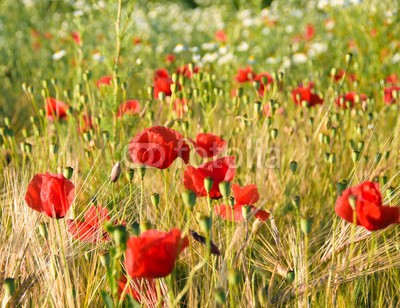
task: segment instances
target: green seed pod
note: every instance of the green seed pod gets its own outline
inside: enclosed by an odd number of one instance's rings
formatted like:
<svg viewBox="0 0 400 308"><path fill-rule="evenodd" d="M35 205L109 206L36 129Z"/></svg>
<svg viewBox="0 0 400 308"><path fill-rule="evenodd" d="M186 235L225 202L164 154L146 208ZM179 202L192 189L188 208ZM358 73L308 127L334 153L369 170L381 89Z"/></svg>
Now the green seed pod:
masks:
<svg viewBox="0 0 400 308"><path fill-rule="evenodd" d="M286 280L290 283L294 281L295 277L295 272L292 270L291 270L287 272L286 276Z"/></svg>
<svg viewBox="0 0 400 308"><path fill-rule="evenodd" d="M229 284L233 286L237 286L240 282L242 278L242 274L240 270L235 269L231 269L228 274L228 280Z"/></svg>
<svg viewBox="0 0 400 308"><path fill-rule="evenodd" d="M233 207L235 203L235 198L232 196L230 197L228 202L231 207Z"/></svg>
<svg viewBox="0 0 400 308"><path fill-rule="evenodd" d="M231 186L230 182L220 182L219 185L219 189L222 195L225 200L229 198L231 193Z"/></svg>
<svg viewBox="0 0 400 308"><path fill-rule="evenodd" d="M353 162L358 162L360 158L360 152L356 151L353 151L352 154L352 158Z"/></svg>
<svg viewBox="0 0 400 308"><path fill-rule="evenodd" d="M140 224L140 229L141 233L142 233L150 229L150 227L151 227L149 222L147 220L143 220Z"/></svg>
<svg viewBox="0 0 400 308"><path fill-rule="evenodd" d="M214 181L213 178L210 177L206 177L204 180L204 186L207 193L209 194L213 186Z"/></svg>
<svg viewBox="0 0 400 308"><path fill-rule="evenodd" d="M100 254L99 258L100 260L100 262L104 268L108 269L110 265L110 256L108 252L106 253Z"/></svg>
<svg viewBox="0 0 400 308"><path fill-rule="evenodd" d="M221 305L225 305L226 303L226 294L225 290L221 287L217 287L215 291L215 300L217 304Z"/></svg>
<svg viewBox="0 0 400 308"><path fill-rule="evenodd" d="M272 128L270 134L272 139L275 140L276 140L276 139L278 136L278 129L274 128L273 130Z"/></svg>
<svg viewBox="0 0 400 308"><path fill-rule="evenodd" d="M300 196L297 195L292 198L292 203L295 208L298 209L300 208L301 200Z"/></svg>
<svg viewBox="0 0 400 308"><path fill-rule="evenodd" d="M210 232L212 225L212 221L211 217L207 216L201 216L199 220L200 228L203 233L208 234Z"/></svg>
<svg viewBox="0 0 400 308"><path fill-rule="evenodd" d="M182 197L185 207L191 210L193 209L196 203L196 199L197 199L196 195L193 191L189 190L186 190L182 193Z"/></svg>
<svg viewBox="0 0 400 308"><path fill-rule="evenodd" d="M146 167L145 165L141 165L138 169L138 172L141 180L143 180L146 172Z"/></svg>
<svg viewBox="0 0 400 308"><path fill-rule="evenodd" d="M133 181L135 172L135 169L131 168L129 168L128 172L126 174L127 180L131 183Z"/></svg>
<svg viewBox="0 0 400 308"><path fill-rule="evenodd" d="M297 161L291 161L289 165L289 167L293 174L296 173L298 166L298 165Z"/></svg>
<svg viewBox="0 0 400 308"><path fill-rule="evenodd" d="M351 207L353 210L354 211L356 210L357 200L357 196L353 195L350 195L348 198L349 203Z"/></svg>
<svg viewBox="0 0 400 308"><path fill-rule="evenodd" d="M153 205L153 206L157 208L160 202L160 195L157 193L153 193L151 196L151 201Z"/></svg>
<svg viewBox="0 0 400 308"><path fill-rule="evenodd" d="M301 230L304 234L308 235L311 232L312 220L310 219L301 218L300 223Z"/></svg>
<svg viewBox="0 0 400 308"><path fill-rule="evenodd" d="M74 170L72 167L68 166L64 168L63 174L66 179L70 180L72 178Z"/></svg>
<svg viewBox="0 0 400 308"><path fill-rule="evenodd" d="M338 195L341 195L343 191L347 188L347 181L343 179L344 180L341 180L337 182L336 181L336 186Z"/></svg>
<svg viewBox="0 0 400 308"><path fill-rule="evenodd" d="M117 246L122 247L120 248L125 249L127 240L128 240L128 233L125 226L121 225L118 225L117 227L116 225L112 233L113 238Z"/></svg>
<svg viewBox="0 0 400 308"><path fill-rule="evenodd" d="M14 278L6 278L4 281L4 285L5 293L7 297L12 297L14 295L15 291L15 282Z"/></svg>
<svg viewBox="0 0 400 308"><path fill-rule="evenodd" d="M241 211L242 209L242 215L245 221L248 221L250 219L251 213L251 207L249 206L242 206Z"/></svg>

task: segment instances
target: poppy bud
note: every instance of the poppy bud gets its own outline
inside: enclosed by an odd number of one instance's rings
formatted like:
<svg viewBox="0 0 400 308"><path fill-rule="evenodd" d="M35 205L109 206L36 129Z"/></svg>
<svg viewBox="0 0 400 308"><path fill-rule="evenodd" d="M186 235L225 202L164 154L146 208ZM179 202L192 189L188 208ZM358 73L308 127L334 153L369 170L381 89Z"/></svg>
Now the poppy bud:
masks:
<svg viewBox="0 0 400 308"><path fill-rule="evenodd" d="M91 252L89 251L85 251L84 253L84 257L86 261L90 261L91 256Z"/></svg>
<svg viewBox="0 0 400 308"><path fill-rule="evenodd" d="M155 207L157 208L159 204L160 200L160 195L157 193L155 193L151 195L151 201L154 206Z"/></svg>
<svg viewBox="0 0 400 308"><path fill-rule="evenodd" d="M353 162L355 162L359 161L360 157L360 152L358 151L353 151L352 154L352 158Z"/></svg>
<svg viewBox="0 0 400 308"><path fill-rule="evenodd" d="M390 186L389 188L388 186L387 193L387 198L390 199L394 197L395 189L394 187Z"/></svg>
<svg viewBox="0 0 400 308"><path fill-rule="evenodd" d="M153 87L148 87L147 89L147 93L150 99L151 98L153 97L153 91L154 91Z"/></svg>
<svg viewBox="0 0 400 308"><path fill-rule="evenodd" d="M285 73L282 71L278 72L278 73L277 77L278 81L282 81L284 77Z"/></svg>
<svg viewBox="0 0 400 308"><path fill-rule="evenodd" d="M212 221L211 217L207 216L201 216L199 220L200 228L203 233L208 234L210 232L212 225Z"/></svg>
<svg viewBox="0 0 400 308"><path fill-rule="evenodd" d="M113 167L111 172L110 179L111 177L111 182L115 183L119 178L121 174L121 168L119 160Z"/></svg>
<svg viewBox="0 0 400 308"><path fill-rule="evenodd" d="M266 287L260 287L257 294L259 302L262 307L267 307L268 305L268 288Z"/></svg>
<svg viewBox="0 0 400 308"><path fill-rule="evenodd" d="M110 265L110 257L109 253L103 253L102 255L101 253L99 257L100 261L100 262L104 268L108 269Z"/></svg>
<svg viewBox="0 0 400 308"><path fill-rule="evenodd" d="M170 128L174 125L175 121L174 120L170 120L168 121L163 125L166 127Z"/></svg>
<svg viewBox="0 0 400 308"><path fill-rule="evenodd" d="M262 105L260 101L256 101L254 104L254 110L256 114L259 114L261 110L261 107Z"/></svg>
<svg viewBox="0 0 400 308"><path fill-rule="evenodd" d="M353 54L351 53L347 53L345 58L346 64L349 64L353 56Z"/></svg>
<svg viewBox="0 0 400 308"><path fill-rule="evenodd" d="M213 178L209 177L206 177L204 180L204 186L207 193L209 194L212 188L214 182Z"/></svg>
<svg viewBox="0 0 400 308"><path fill-rule="evenodd" d="M256 81L253 81L253 86L256 91L258 91L260 87L260 82Z"/></svg>
<svg viewBox="0 0 400 308"><path fill-rule="evenodd" d="M336 157L335 153L330 153L329 156L328 161L331 165L332 164L336 161Z"/></svg>
<svg viewBox="0 0 400 308"><path fill-rule="evenodd" d="M126 227L122 225L119 225L115 227L112 233L114 241L115 241L116 245L122 247L124 250L126 246L126 242L128 239L128 234L126 230Z"/></svg>
<svg viewBox="0 0 400 308"><path fill-rule="evenodd" d="M64 168L63 174L66 179L70 180L72 178L74 170L72 167L68 166Z"/></svg>
<svg viewBox="0 0 400 308"><path fill-rule="evenodd" d="M131 182L133 181L134 175L135 170L131 168L130 168L126 174L128 181Z"/></svg>
<svg viewBox="0 0 400 308"><path fill-rule="evenodd" d="M275 140L277 138L278 134L278 129L275 128L271 130L270 134L272 138L273 139Z"/></svg>
<svg viewBox="0 0 400 308"><path fill-rule="evenodd" d="M289 165L289 167L293 174L297 171L298 165L297 161L291 161Z"/></svg>
<svg viewBox="0 0 400 308"><path fill-rule="evenodd" d="M131 229L134 236L139 236L140 234L140 226L138 222L134 221L131 226Z"/></svg>
<svg viewBox="0 0 400 308"><path fill-rule="evenodd" d="M314 117L309 117L309 125L312 126L313 126L314 122Z"/></svg>
<svg viewBox="0 0 400 308"><path fill-rule="evenodd" d="M383 155L379 152L378 152L375 157L375 163L379 163L380 159L381 161L382 156Z"/></svg>
<svg viewBox="0 0 400 308"><path fill-rule="evenodd" d="M286 276L286 280L290 283L294 281L295 275L294 271L292 270L291 270L287 272Z"/></svg>
<svg viewBox="0 0 400 308"><path fill-rule="evenodd" d="M196 195L193 191L189 190L185 190L182 194L182 198L186 208L192 210L196 203Z"/></svg>
<svg viewBox="0 0 400 308"><path fill-rule="evenodd" d="M225 290L221 287L217 287L215 291L215 299L217 303L217 304L221 305L225 305L226 303L226 294Z"/></svg>
<svg viewBox="0 0 400 308"><path fill-rule="evenodd" d="M385 175L384 175L380 177L379 182L381 186L385 186L386 185L388 181L388 177Z"/></svg>
<svg viewBox="0 0 400 308"><path fill-rule="evenodd" d="M336 75L337 71L337 69L336 68L332 68L330 73L331 77L334 77Z"/></svg>
<svg viewBox="0 0 400 308"><path fill-rule="evenodd" d="M323 142L326 144L329 144L330 142L330 137L329 136L324 134L323 138Z"/></svg>
<svg viewBox="0 0 400 308"><path fill-rule="evenodd" d="M103 139L105 142L108 141L110 137L110 133L107 131L103 131L102 134Z"/></svg>
<svg viewBox="0 0 400 308"><path fill-rule="evenodd" d="M387 161L390 155L390 151L386 151L384 154L385 161L386 159Z"/></svg>
<svg viewBox="0 0 400 308"><path fill-rule="evenodd" d="M149 222L147 220L143 220L140 224L140 229L141 233L142 233L150 229L150 227L151 227Z"/></svg>
<svg viewBox="0 0 400 308"><path fill-rule="evenodd" d="M143 180L146 172L146 168L145 165L141 165L138 169L140 178L142 179L140 180Z"/></svg>
<svg viewBox="0 0 400 308"><path fill-rule="evenodd" d="M310 219L301 218L300 222L300 226L302 231L305 235L307 235L311 232L312 220Z"/></svg>
<svg viewBox="0 0 400 308"><path fill-rule="evenodd" d="M231 207L233 207L235 203L235 198L232 196L230 197L228 202Z"/></svg>
<svg viewBox="0 0 400 308"><path fill-rule="evenodd" d="M228 281L230 285L235 286L239 284L241 280L242 276L242 274L240 270L235 269L231 269L228 274Z"/></svg>
<svg viewBox="0 0 400 308"><path fill-rule="evenodd" d="M228 199L230 197L231 191L231 186L230 182L220 182L219 185L219 189L224 199Z"/></svg>
<svg viewBox="0 0 400 308"><path fill-rule="evenodd" d="M350 195L348 198L349 203L351 207L353 210L354 211L356 210L357 198L358 197L354 195Z"/></svg>
<svg viewBox="0 0 400 308"><path fill-rule="evenodd" d="M50 144L49 149L50 147L50 153L52 154L56 154L58 151L58 145L56 144Z"/></svg>
<svg viewBox="0 0 400 308"><path fill-rule="evenodd" d="M301 208L300 207L301 200L300 196L297 195L293 197L292 202L293 206L297 209Z"/></svg>
<svg viewBox="0 0 400 308"><path fill-rule="evenodd" d="M48 237L48 231L46 223L40 223L38 227L39 231L39 233L43 239L47 239Z"/></svg>
<svg viewBox="0 0 400 308"><path fill-rule="evenodd" d="M158 98L160 101L164 101L166 96L164 92L159 92L158 94Z"/></svg>
<svg viewBox="0 0 400 308"><path fill-rule="evenodd" d="M253 209L249 206L242 206L241 211L242 209L242 215L245 221L248 221L250 217L251 213L251 209Z"/></svg>
<svg viewBox="0 0 400 308"><path fill-rule="evenodd" d="M12 297L14 295L15 289L15 282L14 278L6 278L4 281L4 285L5 293L7 297Z"/></svg>
<svg viewBox="0 0 400 308"><path fill-rule="evenodd" d="M341 180L337 182L336 181L336 186L338 195L341 195L343 191L347 188L347 181L345 180Z"/></svg>

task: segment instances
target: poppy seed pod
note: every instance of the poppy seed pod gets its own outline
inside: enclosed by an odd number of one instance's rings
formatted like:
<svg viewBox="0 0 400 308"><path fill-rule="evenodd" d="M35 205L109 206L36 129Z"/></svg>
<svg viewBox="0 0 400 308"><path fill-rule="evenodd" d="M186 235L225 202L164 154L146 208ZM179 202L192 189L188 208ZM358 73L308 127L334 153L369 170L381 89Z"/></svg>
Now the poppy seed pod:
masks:
<svg viewBox="0 0 400 308"><path fill-rule="evenodd" d="M110 257L109 253L103 253L102 255L101 253L99 257L100 261L100 262L104 268L108 269L110 265Z"/></svg>
<svg viewBox="0 0 400 308"><path fill-rule="evenodd" d="M301 218L300 223L301 231L306 235L308 235L311 231L312 221L311 219Z"/></svg>
<svg viewBox="0 0 400 308"><path fill-rule="evenodd" d="M68 166L64 168L63 174L66 179L70 180L72 178L74 170L72 167Z"/></svg>
<svg viewBox="0 0 400 308"><path fill-rule="evenodd" d="M292 270L291 270L287 272L286 276L286 280L290 283L294 281L295 276L295 272Z"/></svg>
<svg viewBox="0 0 400 308"><path fill-rule="evenodd" d="M235 286L239 284L241 280L242 276L242 274L240 270L235 269L231 269L228 274L228 281L230 285Z"/></svg>
<svg viewBox="0 0 400 308"><path fill-rule="evenodd" d="M151 195L151 201L153 205L157 208L159 204L160 200L160 195L157 193L155 193Z"/></svg>
<svg viewBox="0 0 400 308"><path fill-rule="evenodd" d="M119 178L121 174L121 166L119 161L113 166L110 177L111 178L111 182L115 183Z"/></svg>
<svg viewBox="0 0 400 308"><path fill-rule="evenodd" d="M211 217L207 216L201 216L199 220L200 228L203 233L208 234L210 232L212 225L212 221Z"/></svg>
<svg viewBox="0 0 400 308"><path fill-rule="evenodd" d="M247 221L249 220L251 213L252 208L249 206L242 206L241 211L242 209L242 215L244 220Z"/></svg>
<svg viewBox="0 0 400 308"><path fill-rule="evenodd" d="M215 299L217 303L217 304L221 305L225 305L226 303L226 291L221 287L217 287L215 291Z"/></svg>
<svg viewBox="0 0 400 308"><path fill-rule="evenodd" d="M142 165L138 168L140 179L143 181L146 171L146 169L145 165Z"/></svg>
<svg viewBox="0 0 400 308"><path fill-rule="evenodd" d="M289 167L293 174L297 171L298 165L297 161L291 161L289 165Z"/></svg>
<svg viewBox="0 0 400 308"><path fill-rule="evenodd" d="M42 238L47 239L48 237L48 233L47 224L45 223L40 223L38 227L39 231L39 235L40 234Z"/></svg>
<svg viewBox="0 0 400 308"><path fill-rule="evenodd" d="M186 208L192 210L196 203L196 195L193 191L189 190L185 190L182 194L182 198Z"/></svg>
<svg viewBox="0 0 400 308"><path fill-rule="evenodd" d="M122 247L123 251L125 249L127 240L128 240L128 233L125 226L121 225L119 225L115 227L112 233L114 240L117 246Z"/></svg>
<svg viewBox="0 0 400 308"><path fill-rule="evenodd" d="M6 278L4 281L4 287L6 296L11 297L14 295L15 291L15 282L14 278Z"/></svg>
<svg viewBox="0 0 400 308"><path fill-rule="evenodd" d="M206 177L204 180L204 187L207 193L209 194L213 186L214 181L213 178L209 177Z"/></svg>
<svg viewBox="0 0 400 308"><path fill-rule="evenodd" d="M220 182L219 185L219 189L224 199L228 199L230 196L231 190L231 186L230 182Z"/></svg>

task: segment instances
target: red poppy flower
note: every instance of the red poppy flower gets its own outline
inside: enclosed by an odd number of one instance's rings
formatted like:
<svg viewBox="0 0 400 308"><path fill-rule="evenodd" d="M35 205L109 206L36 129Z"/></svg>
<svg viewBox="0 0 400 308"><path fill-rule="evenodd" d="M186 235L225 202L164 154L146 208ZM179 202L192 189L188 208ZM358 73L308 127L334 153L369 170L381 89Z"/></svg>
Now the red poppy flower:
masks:
<svg viewBox="0 0 400 308"><path fill-rule="evenodd" d="M239 68L238 71L237 75L235 76L235 80L239 82L239 83L243 83L248 82L253 80L256 75L251 66L249 66L245 68Z"/></svg>
<svg viewBox="0 0 400 308"><path fill-rule="evenodd" d="M217 30L215 33L215 40L221 42L221 43L225 43L227 40L227 36L224 30Z"/></svg>
<svg viewBox="0 0 400 308"><path fill-rule="evenodd" d="M396 73L394 73L386 77L385 81L390 84L395 85L397 85L399 82L398 77Z"/></svg>
<svg viewBox="0 0 400 308"><path fill-rule="evenodd" d="M167 70L163 69L158 69L155 73L154 77L154 81L153 85L154 89L154 98L157 99L159 98L159 93L163 92L166 96L170 96L172 93L171 86L173 82Z"/></svg>
<svg viewBox="0 0 400 308"><path fill-rule="evenodd" d="M353 107L356 101L357 95L357 93L353 92L348 92L348 93L344 95L340 95L336 100L335 102L337 106L344 108L348 108L348 104L351 109ZM360 94L358 98L359 100L359 102L363 102L367 100L368 98L366 94Z"/></svg>
<svg viewBox="0 0 400 308"><path fill-rule="evenodd" d="M129 282L125 276L123 276L117 280L118 286L118 292L120 296L123 294L127 295L131 295L136 301L143 305L147 307L155 307L158 302L157 289L156 284L154 279L138 278L130 278ZM165 293L165 288L161 288L161 296L164 297L166 292ZM128 282L130 284L127 286Z"/></svg>
<svg viewBox="0 0 400 308"><path fill-rule="evenodd" d="M195 149L197 151L195 152L203 158L208 158L213 157L217 155L225 150L227 144L226 141L215 135L207 133L201 133L196 136Z"/></svg>
<svg viewBox="0 0 400 308"><path fill-rule="evenodd" d="M95 243L100 240L109 240L110 238L107 233L103 231L102 227L102 223L110 220L109 213L108 209L100 206L91 206L84 216L84 221L77 221L71 219L67 220L67 225L68 231L72 234L74 238L84 242L88 242Z"/></svg>
<svg viewBox="0 0 400 308"><path fill-rule="evenodd" d="M67 112L69 108L69 105L65 103L64 102L51 97L50 97L46 99L46 101L45 108L48 119L52 121L55 119L65 119L67 116Z"/></svg>
<svg viewBox="0 0 400 308"><path fill-rule="evenodd" d="M180 66L176 71L176 72L178 75L182 75L187 78L192 78L192 76L193 74L197 74L199 72L199 68L196 66L193 67L193 72L191 70L190 72L189 65L187 64L183 66Z"/></svg>
<svg viewBox="0 0 400 308"><path fill-rule="evenodd" d="M242 212L242 207L245 205L236 204L232 207L228 205L215 205L214 210L216 214L220 217L225 220L239 222L244 221L244 218ZM250 214L256 218L262 221L266 221L269 217L269 213L263 210L257 208L253 206L249 205L251 209L251 213Z"/></svg>
<svg viewBox="0 0 400 308"><path fill-rule="evenodd" d="M308 41L312 39L314 37L315 33L315 27L311 24L307 24L305 28L304 39Z"/></svg>
<svg viewBox="0 0 400 308"><path fill-rule="evenodd" d="M235 201L236 204L243 205L252 205L256 203L259 199L260 198L258 190L256 185L252 184L247 185L243 187L237 184L233 184L232 187L233 194Z"/></svg>
<svg viewBox="0 0 400 308"><path fill-rule="evenodd" d="M313 84L311 83L307 86L305 86L301 85L292 91L292 98L296 105L302 105L303 101L307 103L309 107L312 107L318 104L322 104L323 103L323 99L321 98L316 94L312 92Z"/></svg>
<svg viewBox="0 0 400 308"><path fill-rule="evenodd" d="M143 278L158 278L167 276L173 271L176 261L181 251L183 251L188 245L188 237L183 238L179 229L172 229L171 231L165 232L154 230L147 230L138 237L131 237L127 242L125 265L127 271L130 277Z"/></svg>
<svg viewBox="0 0 400 308"><path fill-rule="evenodd" d="M235 173L236 169L235 164L235 157L223 157L223 158L212 160L214 161L207 162L201 165L197 168L190 166L187 167L184 173L184 184L185 188L193 191L198 197L202 197L207 196L207 192L204 186L204 179L208 177L213 178L213 185L210 192L210 197L213 199L218 199L222 197L222 196L219 190L219 182L229 182L233 180Z"/></svg>
<svg viewBox="0 0 400 308"><path fill-rule="evenodd" d="M337 200L335 206L335 210L338 216L349 222L354 223L353 213L354 215L349 199L352 195L355 199L356 224L365 228L371 231L377 230L385 228L391 224L400 224L400 207L391 207L382 205L382 198L379 189L379 184L367 181L358 185L358 186L351 187L343 191L342 195Z"/></svg>
<svg viewBox="0 0 400 308"><path fill-rule="evenodd" d="M178 98L176 98L174 102L173 108L175 112L178 117L182 117L187 111L187 100L183 98L182 99Z"/></svg>
<svg viewBox="0 0 400 308"><path fill-rule="evenodd" d="M190 151L189 145L185 141L183 136L175 130L161 126L156 126L144 130L135 136L130 142L128 151L133 162L139 164L160 169L167 169L176 158L181 157L186 164L188 163Z"/></svg>
<svg viewBox="0 0 400 308"><path fill-rule="evenodd" d="M77 31L73 31L72 33L71 31L71 35L72 39L77 43L75 44L81 45L82 41L80 33Z"/></svg>
<svg viewBox="0 0 400 308"><path fill-rule="evenodd" d="M395 103L396 101L395 95L397 92L397 98L399 97L400 93L400 86L391 86L393 87L388 87L384 89L384 102L389 105Z"/></svg>
<svg viewBox="0 0 400 308"><path fill-rule="evenodd" d="M126 102L122 103L119 107L117 114L117 117L121 118L122 117L126 114L127 115L135 115L139 113L140 111L140 105L139 101L135 100L127 100Z"/></svg>
<svg viewBox="0 0 400 308"><path fill-rule="evenodd" d="M167 63L171 63L175 62L176 58L177 57L173 54L168 54L165 59L165 60Z"/></svg>
<svg viewBox="0 0 400 308"><path fill-rule="evenodd" d="M105 76L101 77L96 83L96 86L100 88L100 87L105 85L110 86L112 83L113 77L111 76Z"/></svg>
<svg viewBox="0 0 400 308"><path fill-rule="evenodd" d="M270 89L273 82L273 79L271 75L266 72L262 73L261 73L255 76L254 80L259 82L259 87L258 92L260 96L264 96L264 93Z"/></svg>
<svg viewBox="0 0 400 308"><path fill-rule="evenodd" d="M28 206L36 211L41 212L52 218L63 218L69 209L74 199L74 186L72 182L68 180L61 174L56 174L46 173L44 174L36 174L30 182L25 196L25 200Z"/></svg>

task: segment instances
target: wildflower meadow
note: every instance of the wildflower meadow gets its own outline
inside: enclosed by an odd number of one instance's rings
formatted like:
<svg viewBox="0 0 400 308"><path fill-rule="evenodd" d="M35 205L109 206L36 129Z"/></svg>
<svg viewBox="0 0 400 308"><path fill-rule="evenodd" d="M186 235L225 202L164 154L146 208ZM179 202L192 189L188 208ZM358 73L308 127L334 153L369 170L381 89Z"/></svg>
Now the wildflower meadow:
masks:
<svg viewBox="0 0 400 308"><path fill-rule="evenodd" d="M388 0L192 0L170 1L120 0L1 0L0 5L0 182L0 307L400 307L400 2Z"/></svg>

